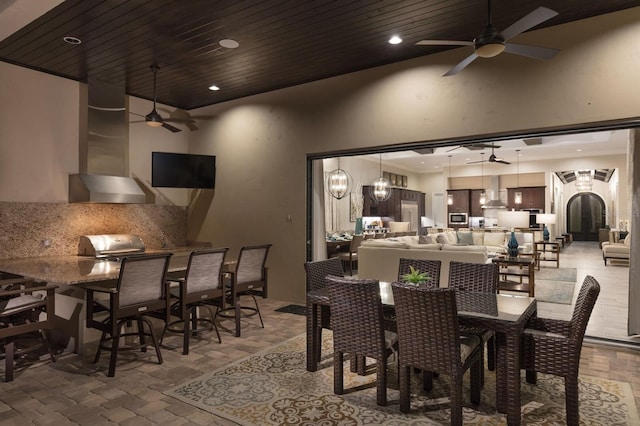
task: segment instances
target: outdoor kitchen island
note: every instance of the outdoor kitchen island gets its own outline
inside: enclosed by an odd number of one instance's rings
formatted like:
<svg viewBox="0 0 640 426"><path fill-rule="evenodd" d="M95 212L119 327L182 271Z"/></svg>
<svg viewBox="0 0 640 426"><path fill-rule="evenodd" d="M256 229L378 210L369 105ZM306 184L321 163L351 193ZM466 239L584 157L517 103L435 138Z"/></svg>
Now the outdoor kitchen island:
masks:
<svg viewBox="0 0 640 426"><path fill-rule="evenodd" d="M56 292L53 343L64 347L68 350L81 354L85 353L84 346L88 343L96 341L100 338L98 331L85 328L85 292L82 284L102 284L106 286L113 285L118 276L120 265L118 261L89 256L67 256L36 257L9 259L0 259L0 271L17 275L43 282L59 285ZM181 276L186 269L190 252L200 247L176 247L164 249L148 249L143 252L149 254L161 252L173 252L168 269L168 276Z"/></svg>

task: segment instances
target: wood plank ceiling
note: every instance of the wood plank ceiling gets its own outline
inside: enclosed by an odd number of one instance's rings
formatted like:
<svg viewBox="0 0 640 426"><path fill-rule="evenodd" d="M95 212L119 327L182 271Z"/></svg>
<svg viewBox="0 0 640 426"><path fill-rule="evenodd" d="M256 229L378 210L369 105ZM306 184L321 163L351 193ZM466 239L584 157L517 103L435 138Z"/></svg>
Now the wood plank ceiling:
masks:
<svg viewBox="0 0 640 426"><path fill-rule="evenodd" d="M416 46L415 42L425 39L472 40L484 29L487 21L487 2L478 0L222 0L129 0L67 0L0 43L0 60L86 83L89 78L123 86L128 94L147 99L153 98L153 79L149 66L155 62L161 67L158 76L158 102L186 110L429 54L452 48L448 46ZM492 5L494 26L500 31L541 5L554 10L560 14L536 27L541 28L637 6L638 0L495 0ZM238 49L225 49L218 44L222 38L231 38L241 43ZM405 41L398 46L386 43L392 34L400 34ZM63 43L64 36L73 36L83 40L80 45ZM214 92L207 89L213 83L222 89Z"/></svg>

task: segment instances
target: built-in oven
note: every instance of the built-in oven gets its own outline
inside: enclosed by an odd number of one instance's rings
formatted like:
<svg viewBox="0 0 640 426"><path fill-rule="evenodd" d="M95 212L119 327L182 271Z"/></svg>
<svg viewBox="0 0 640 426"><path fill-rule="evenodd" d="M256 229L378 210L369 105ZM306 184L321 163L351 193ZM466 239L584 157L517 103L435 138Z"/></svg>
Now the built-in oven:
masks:
<svg viewBox="0 0 640 426"><path fill-rule="evenodd" d="M449 213L449 219L448 221L450 225L467 225L468 223L468 213Z"/></svg>

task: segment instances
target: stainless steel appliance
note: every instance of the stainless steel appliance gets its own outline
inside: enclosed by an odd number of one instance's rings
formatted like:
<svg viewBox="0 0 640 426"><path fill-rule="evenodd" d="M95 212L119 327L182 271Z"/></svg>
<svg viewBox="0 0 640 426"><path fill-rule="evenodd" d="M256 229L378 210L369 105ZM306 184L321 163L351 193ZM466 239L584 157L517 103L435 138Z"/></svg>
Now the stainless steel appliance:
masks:
<svg viewBox="0 0 640 426"><path fill-rule="evenodd" d="M449 218L448 223L451 225L467 225L468 223L468 213L449 213Z"/></svg>
<svg viewBox="0 0 640 426"><path fill-rule="evenodd" d="M122 256L129 255L141 254L145 252L145 246L141 237L133 234L102 234L98 235L86 235L80 237L78 249L78 255L85 256L91 256L99 258L107 258L110 260L119 260Z"/></svg>

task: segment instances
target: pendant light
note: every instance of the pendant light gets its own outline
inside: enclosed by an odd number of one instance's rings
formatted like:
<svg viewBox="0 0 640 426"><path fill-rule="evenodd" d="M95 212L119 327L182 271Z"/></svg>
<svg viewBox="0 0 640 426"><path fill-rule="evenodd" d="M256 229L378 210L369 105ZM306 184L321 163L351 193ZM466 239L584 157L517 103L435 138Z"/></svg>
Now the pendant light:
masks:
<svg viewBox="0 0 640 426"><path fill-rule="evenodd" d="M482 191L480 195L480 199L479 201L482 206L486 203L486 193L484 187L484 176L483 172L484 156L484 152L481 153L482 158L481 165L481 181Z"/></svg>
<svg viewBox="0 0 640 426"><path fill-rule="evenodd" d="M329 173L327 177L327 184L326 186L328 191L331 196L339 200L345 197L349 193L351 188L352 182L351 176L344 170L340 168L340 160L338 157L338 167L334 170Z"/></svg>
<svg viewBox="0 0 640 426"><path fill-rule="evenodd" d="M447 204L449 205L453 205L453 196L452 194L448 194L447 197ZM451 178L451 159L452 155L448 155L449 161L449 178ZM447 186L449 186L448 184Z"/></svg>
<svg viewBox="0 0 640 426"><path fill-rule="evenodd" d="M380 167L379 169L380 177L376 179L370 184L369 188L369 192L371 197L373 201L380 202L386 201L390 198L391 194L391 186L389 180L383 177L381 161L381 153L380 156Z"/></svg>
<svg viewBox="0 0 640 426"><path fill-rule="evenodd" d="M517 160L517 185L518 191L515 192L514 197L514 203L519 205L522 204L522 197L523 199L522 193L519 189L519 158L520 154L519 153L519 149L516 150Z"/></svg>

